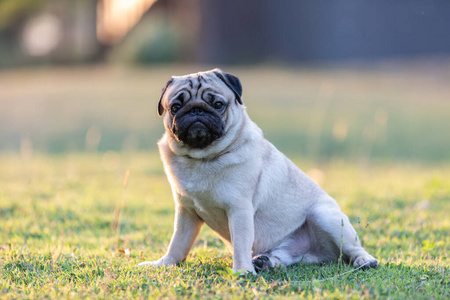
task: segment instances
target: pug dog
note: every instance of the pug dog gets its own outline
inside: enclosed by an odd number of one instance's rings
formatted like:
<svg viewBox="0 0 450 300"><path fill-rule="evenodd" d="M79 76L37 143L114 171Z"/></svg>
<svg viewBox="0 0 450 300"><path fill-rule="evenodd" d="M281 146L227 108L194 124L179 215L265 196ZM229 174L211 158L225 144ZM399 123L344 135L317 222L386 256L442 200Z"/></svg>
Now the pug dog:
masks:
<svg viewBox="0 0 450 300"><path fill-rule="evenodd" d="M175 265L185 260L203 224L207 224L232 250L234 271L255 273L276 266L287 266L297 262L316 263L344 260L352 263L357 268L376 268L379 262L362 247L359 239L347 216L343 213L335 200L331 197L265 138L261 130L247 115L242 99L242 87L239 78L218 69L182 76L173 76L163 90L157 109L159 115L164 115L165 132L158 145L164 168L171 186L175 204L175 214L174 231L166 254L156 261L142 262L140 266L154 266Z"/></svg>

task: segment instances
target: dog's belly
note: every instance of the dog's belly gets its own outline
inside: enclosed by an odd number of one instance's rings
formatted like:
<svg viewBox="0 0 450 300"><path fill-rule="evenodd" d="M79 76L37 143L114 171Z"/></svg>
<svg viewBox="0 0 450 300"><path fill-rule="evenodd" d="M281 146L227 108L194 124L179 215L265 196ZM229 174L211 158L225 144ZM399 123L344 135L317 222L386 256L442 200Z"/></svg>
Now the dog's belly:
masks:
<svg viewBox="0 0 450 300"><path fill-rule="evenodd" d="M215 209L211 212L212 211L207 211L201 210L197 208L195 210L198 216L215 232L223 239L229 242L231 241L230 233L228 223L228 221L225 210L221 209Z"/></svg>
<svg viewBox="0 0 450 300"><path fill-rule="evenodd" d="M254 223L255 231L254 235L253 252L255 254L265 253L274 249L297 229L303 225L306 219L306 212L302 211L298 211L297 213L290 215L284 214L274 210L258 210L254 216Z"/></svg>

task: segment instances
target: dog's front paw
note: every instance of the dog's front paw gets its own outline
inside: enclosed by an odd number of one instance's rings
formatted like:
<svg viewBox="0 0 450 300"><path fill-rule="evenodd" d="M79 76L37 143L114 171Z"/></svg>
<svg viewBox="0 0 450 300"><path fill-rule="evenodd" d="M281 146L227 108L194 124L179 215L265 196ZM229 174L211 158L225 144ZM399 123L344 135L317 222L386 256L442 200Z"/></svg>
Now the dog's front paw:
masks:
<svg viewBox="0 0 450 300"><path fill-rule="evenodd" d="M140 267L153 266L158 267L163 265L160 261L162 260L158 260L156 261L147 261L139 263L138 266Z"/></svg>
<svg viewBox="0 0 450 300"><path fill-rule="evenodd" d="M272 267L272 264L268 256L264 255L258 255L253 258L252 262L255 269L258 273L264 270L266 270Z"/></svg>
<svg viewBox="0 0 450 300"><path fill-rule="evenodd" d="M170 266L174 265L176 264L172 261L174 260L169 259L165 256L155 261L147 261L139 263L138 266L140 267L155 266L153 267Z"/></svg>
<svg viewBox="0 0 450 300"><path fill-rule="evenodd" d="M254 275L258 274L256 273L254 265L250 263L243 264L239 264L233 263L233 268L231 269L235 275L237 274L244 275L250 273L251 273Z"/></svg>
<svg viewBox="0 0 450 300"><path fill-rule="evenodd" d="M355 268L369 269L370 268L377 268L378 264L378 262L375 258L368 254L360 256L359 257L355 259L354 263L353 263Z"/></svg>

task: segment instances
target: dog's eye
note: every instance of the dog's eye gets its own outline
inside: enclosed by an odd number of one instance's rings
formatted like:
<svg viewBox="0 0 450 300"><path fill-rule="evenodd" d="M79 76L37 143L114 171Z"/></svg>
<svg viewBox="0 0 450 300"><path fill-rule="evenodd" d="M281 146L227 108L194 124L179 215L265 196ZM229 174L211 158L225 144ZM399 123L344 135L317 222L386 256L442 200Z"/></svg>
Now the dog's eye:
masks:
<svg viewBox="0 0 450 300"><path fill-rule="evenodd" d="M171 112L173 113L177 113L177 112L181 107L181 105L179 104L173 104L171 107Z"/></svg>
<svg viewBox="0 0 450 300"><path fill-rule="evenodd" d="M219 110L223 108L224 104L223 102L219 101L218 101L214 103L213 106L215 109Z"/></svg>

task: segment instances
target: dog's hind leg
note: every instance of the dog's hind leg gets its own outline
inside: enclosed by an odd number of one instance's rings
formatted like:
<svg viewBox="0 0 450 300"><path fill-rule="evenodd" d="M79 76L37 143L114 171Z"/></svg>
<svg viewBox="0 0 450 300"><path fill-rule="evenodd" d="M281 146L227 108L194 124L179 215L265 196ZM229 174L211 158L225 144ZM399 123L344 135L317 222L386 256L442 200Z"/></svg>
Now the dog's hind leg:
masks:
<svg viewBox="0 0 450 300"><path fill-rule="evenodd" d="M312 263L316 263L336 261L341 258L346 261L352 262L355 268L376 268L378 264L377 260L366 251L362 246L355 230L351 224L348 218L340 209L334 200L330 198L331 201L327 201L313 208L309 213L304 224L294 232L278 246L272 250L255 256L253 261L256 271L258 271L277 266L286 266L297 262Z"/></svg>
<svg viewBox="0 0 450 300"><path fill-rule="evenodd" d="M311 252L320 254L325 249L333 249L334 254L348 261L352 262L355 268L376 268L378 264L377 260L366 251L362 246L355 230L351 224L347 216L342 212L337 204L333 201L328 201L313 208L306 219L310 227L310 234L315 241L313 247L311 247Z"/></svg>

